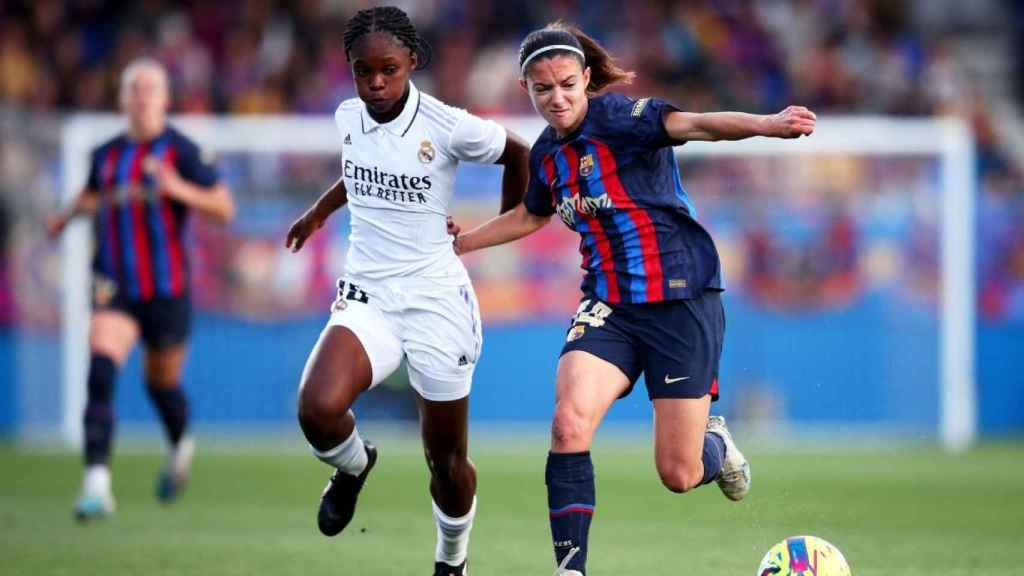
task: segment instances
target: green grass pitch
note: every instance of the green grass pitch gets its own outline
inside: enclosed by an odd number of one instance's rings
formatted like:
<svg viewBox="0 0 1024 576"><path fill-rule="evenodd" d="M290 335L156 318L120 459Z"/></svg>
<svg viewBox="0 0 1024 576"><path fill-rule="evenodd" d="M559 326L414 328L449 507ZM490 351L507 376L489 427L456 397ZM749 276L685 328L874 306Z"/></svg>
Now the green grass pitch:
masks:
<svg viewBox="0 0 1024 576"><path fill-rule="evenodd" d="M590 575L753 576L761 556L770 545L788 535L811 533L832 541L845 553L855 576L1024 575L1024 444L997 444L956 457L931 449L764 452L750 454L755 484L746 502L728 503L713 484L686 495L673 495L659 485L650 449L600 445L594 452L598 481L597 510L591 533ZM299 448L234 453L221 449L199 450L189 491L178 504L164 509L152 498L159 454L117 454L113 471L119 510L113 518L88 525L76 525L69 511L80 480L79 458L75 455L30 453L0 446L0 552L2 575L185 575L198 576L429 575L432 568L434 535L423 457L409 441L381 445L381 460L364 490L354 523L339 538L325 539L316 530L314 509L328 470ZM477 441L472 450L479 474L479 509L471 545L471 574L482 576L548 575L553 571L543 486L544 444L535 442L525 448Z"/></svg>

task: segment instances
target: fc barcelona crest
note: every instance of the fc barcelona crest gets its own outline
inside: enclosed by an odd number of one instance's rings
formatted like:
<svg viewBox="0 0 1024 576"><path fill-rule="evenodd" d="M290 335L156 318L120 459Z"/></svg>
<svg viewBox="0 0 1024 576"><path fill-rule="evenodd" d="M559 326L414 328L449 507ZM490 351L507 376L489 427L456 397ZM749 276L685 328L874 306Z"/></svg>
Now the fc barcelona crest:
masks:
<svg viewBox="0 0 1024 576"><path fill-rule="evenodd" d="M418 153L418 157L421 162L425 164L432 162L436 154L433 146L430 141L425 139L426 140L421 141Z"/></svg>
<svg viewBox="0 0 1024 576"><path fill-rule="evenodd" d="M581 324L576 324L578 325L573 326L567 335L566 342L572 342L584 336L585 331L585 325Z"/></svg>
<svg viewBox="0 0 1024 576"><path fill-rule="evenodd" d="M592 154L587 154L580 158L579 168L579 172L580 176L585 177L589 177L593 173L594 167L594 160Z"/></svg>

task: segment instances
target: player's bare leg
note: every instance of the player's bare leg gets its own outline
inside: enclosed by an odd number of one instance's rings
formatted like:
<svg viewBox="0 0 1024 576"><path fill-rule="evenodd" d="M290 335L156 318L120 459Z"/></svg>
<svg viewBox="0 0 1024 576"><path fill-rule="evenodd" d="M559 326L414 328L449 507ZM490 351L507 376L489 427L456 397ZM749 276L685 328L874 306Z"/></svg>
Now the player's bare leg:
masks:
<svg viewBox="0 0 1024 576"><path fill-rule="evenodd" d="M710 395L697 399L663 398L654 399L655 449L656 468L664 486L674 493L684 493L716 478L721 468L722 454L713 453L717 458L706 467L703 457L706 429L710 405Z"/></svg>
<svg viewBox="0 0 1024 576"><path fill-rule="evenodd" d="M437 544L435 554L435 576L460 576L466 573L466 560L470 533L476 509L476 469L468 457L468 397L452 401L432 401L417 397L421 424L421 432L427 464L431 474L430 489L437 528Z"/></svg>
<svg viewBox="0 0 1024 576"><path fill-rule="evenodd" d="M549 514L558 574L569 576L585 573L589 527L595 503L594 473L589 451L594 434L610 406L630 385L629 380L617 366L589 353L581 351L569 351L563 355L559 363L556 379L556 406L552 425L551 446L545 473L548 494Z"/></svg>
<svg viewBox="0 0 1024 576"><path fill-rule="evenodd" d="M721 417L708 417L712 398L708 395L698 399L672 398L659 398L654 400L655 428L655 456L657 469L663 484L672 492L681 493L687 492L701 485L717 481L727 497L733 500L741 500L749 488L749 466L733 442ZM733 469L727 466L730 456L733 460Z"/></svg>
<svg viewBox="0 0 1024 576"><path fill-rule="evenodd" d="M100 310L93 313L90 322L89 342L91 355L88 379L88 399L83 417L84 429L84 449L85 471L81 491L74 508L75 517L82 521L109 515L115 511L115 502L112 494L109 464L114 427L113 392L117 373L139 338L139 326L132 317L118 310Z"/></svg>
<svg viewBox="0 0 1024 576"><path fill-rule="evenodd" d="M318 515L318 526L324 535L333 536L341 532L351 521L359 493L376 460L376 450L372 444L364 443L355 426L355 420L350 408L358 395L370 387L372 375L370 360L360 341L350 329L340 326L328 326L322 333L307 362L300 384L298 416L301 427L316 456L336 469L322 495Z"/></svg>
<svg viewBox="0 0 1024 576"><path fill-rule="evenodd" d="M182 374L187 354L187 345L182 343L164 347L146 349L144 359L145 379L149 395L161 418L168 441L168 455L157 481L156 496L162 503L171 503L180 495L188 479L195 447L194 439L188 433L189 412L187 399L181 386Z"/></svg>

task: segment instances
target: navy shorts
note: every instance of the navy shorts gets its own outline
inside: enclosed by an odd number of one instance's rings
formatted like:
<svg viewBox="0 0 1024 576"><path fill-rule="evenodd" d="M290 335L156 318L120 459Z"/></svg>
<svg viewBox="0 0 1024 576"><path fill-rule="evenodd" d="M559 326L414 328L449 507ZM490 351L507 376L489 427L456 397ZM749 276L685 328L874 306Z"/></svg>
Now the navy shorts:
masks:
<svg viewBox="0 0 1024 576"><path fill-rule="evenodd" d="M718 399L718 374L725 327L724 311L719 291L705 291L701 298L640 304L610 304L591 297L584 297L569 329L562 354L574 350L585 351L617 366L629 378L630 386L621 396L629 395L640 374L644 374L649 398L700 398L710 394L713 401Z"/></svg>
<svg viewBox="0 0 1024 576"><path fill-rule="evenodd" d="M99 277L94 283L92 299L93 310L117 310L129 315L139 324L142 341L148 349L159 350L185 343L190 335L192 310L190 297L186 294L178 297L158 297L143 301L130 300L112 282Z"/></svg>

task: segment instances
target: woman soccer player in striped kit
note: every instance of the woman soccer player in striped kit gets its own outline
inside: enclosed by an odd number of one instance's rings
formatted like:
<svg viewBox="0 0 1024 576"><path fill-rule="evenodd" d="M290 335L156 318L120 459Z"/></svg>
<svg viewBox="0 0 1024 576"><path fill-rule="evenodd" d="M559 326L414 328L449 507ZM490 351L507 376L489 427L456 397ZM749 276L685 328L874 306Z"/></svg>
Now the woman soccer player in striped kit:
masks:
<svg viewBox="0 0 1024 576"><path fill-rule="evenodd" d="M356 398L394 372L404 357L419 406L422 437L431 477L430 487L437 530L434 570L436 576L465 575L468 542L476 507L476 472L468 456L467 423L470 387L482 342L478 305L467 272L454 252L445 221L459 161L503 164L502 207L507 210L521 201L527 183L527 144L497 124L449 106L418 90L410 80L411 72L426 65L431 53L404 12L391 6L359 11L347 24L343 42L352 66L358 97L340 103L335 116L341 150L341 177L290 229L286 243L297 251L334 211L347 204L351 215L350 247L329 320L310 355L300 383L298 414L300 425L316 456L335 470L322 495L318 515L320 532L331 537L341 532L351 521L359 492L377 460L377 449L360 436L351 407Z"/></svg>
<svg viewBox="0 0 1024 576"><path fill-rule="evenodd" d="M58 235L72 218L82 215L93 216L96 252L93 262L92 309L89 334L90 356L87 403L84 415L84 456L86 468L81 492L73 512L81 521L111 514L115 509L109 467L114 425L113 393L116 374L141 336L145 348L144 369L147 389L166 430L171 452L157 482L157 497L166 504L177 498L187 479L193 450L193 439L187 435L188 404L180 384L190 329L189 264L182 240L189 213L195 212L221 223L231 222L235 209L227 187L220 182L216 169L202 158L197 144L165 122L170 98L166 71L156 60L142 59L129 64L121 75L120 103L128 122L128 129L92 151L88 184L69 208L51 217L47 225L52 236Z"/></svg>
<svg viewBox="0 0 1024 576"><path fill-rule="evenodd" d="M710 405L719 394L718 369L725 324L720 294L723 289L718 254L711 237L696 219L696 211L681 183L672 147L690 140L736 140L756 136L793 138L813 132L816 115L802 107L792 106L775 115L763 116L731 112L701 114L684 112L658 98L631 99L615 92L601 92L610 85L629 82L634 75L619 68L599 44L574 27L555 24L527 35L520 48L521 84L548 126L530 150L531 176L524 204L457 238L456 249L461 253L508 242L537 231L557 213L568 227L580 233L584 269L583 296L563 348L556 376L556 401L546 473L550 522L558 572L566 576L586 573L587 536L595 504L594 473L589 451L595 431L612 403L629 393L642 372L654 407L656 469L666 488L682 493L715 480L729 500L742 500L751 485L749 465L733 441L722 417L709 416Z"/></svg>

